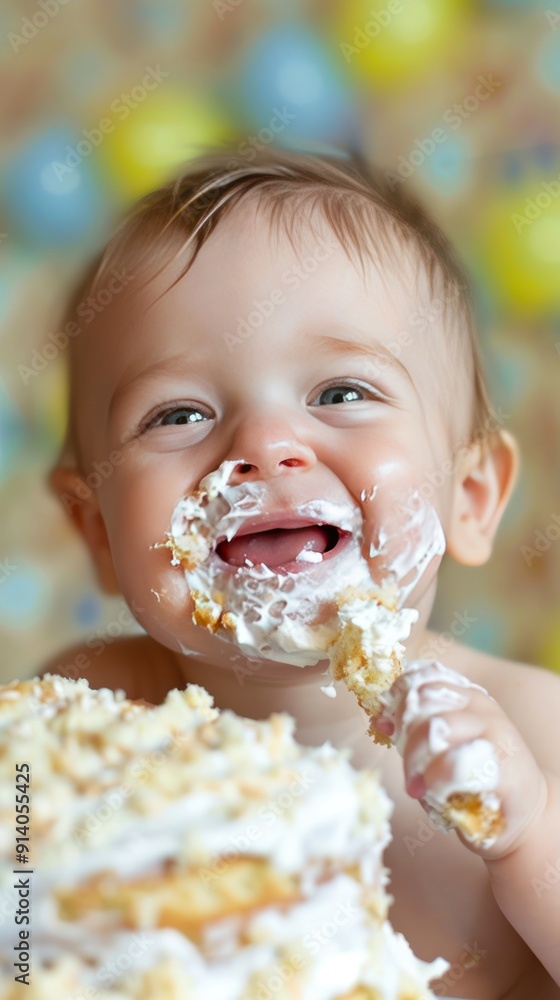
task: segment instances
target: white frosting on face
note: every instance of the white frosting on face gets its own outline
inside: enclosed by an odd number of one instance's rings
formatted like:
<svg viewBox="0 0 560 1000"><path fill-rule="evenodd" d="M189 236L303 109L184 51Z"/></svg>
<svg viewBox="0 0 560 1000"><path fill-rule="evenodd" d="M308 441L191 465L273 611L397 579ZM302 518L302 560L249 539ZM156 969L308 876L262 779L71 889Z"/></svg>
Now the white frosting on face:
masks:
<svg viewBox="0 0 560 1000"><path fill-rule="evenodd" d="M369 557L378 559L385 568L388 576L399 588L399 606L403 605L408 596L416 590L422 578L425 586L432 578L446 547L445 537L441 523L434 507L422 498L418 491L413 491L405 501L396 501L384 514L376 530L376 537L369 545ZM377 492L367 499L373 500Z"/></svg>
<svg viewBox="0 0 560 1000"><path fill-rule="evenodd" d="M419 613L412 609L398 609L436 555L444 552L445 540L435 510L414 493L409 503L392 508L396 535L381 527L370 555L379 557L380 577L376 580L363 553L363 520L360 507L319 498L300 503L290 514L319 523L334 525L352 534L350 540L333 558L324 561L322 553L304 550L296 559L309 565L304 571L278 573L262 564L234 568L226 565L214 551L219 539L231 539L247 519L264 514L265 488L262 482L249 482L234 486L227 485L230 475L240 461L224 461L219 469L202 479L195 493L180 500L173 511L168 545L174 549L173 564L182 563L190 591L204 595L204 609L217 620L224 609L236 630L220 627L216 633L223 640L236 643L246 657L257 656L304 667L328 658L328 650L345 623L352 622L361 629L365 648L388 664L392 653L400 654ZM337 598L347 587L371 594L388 586L393 591L398 606L392 611L370 598L348 602L338 611ZM374 501L378 488L362 494L365 500Z"/></svg>

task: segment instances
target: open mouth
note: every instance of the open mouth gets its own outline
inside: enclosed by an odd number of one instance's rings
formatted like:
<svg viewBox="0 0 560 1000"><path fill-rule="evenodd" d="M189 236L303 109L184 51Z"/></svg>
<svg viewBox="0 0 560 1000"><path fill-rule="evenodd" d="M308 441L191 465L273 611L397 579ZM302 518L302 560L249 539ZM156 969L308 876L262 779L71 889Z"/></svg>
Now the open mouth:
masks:
<svg viewBox="0 0 560 1000"><path fill-rule="evenodd" d="M223 539L218 542L215 551L221 560L233 567L248 567L262 565L274 570L293 573L307 569L337 555L351 538L351 533L332 525L321 523L308 523L299 527L276 528L244 533L239 532L230 541Z"/></svg>

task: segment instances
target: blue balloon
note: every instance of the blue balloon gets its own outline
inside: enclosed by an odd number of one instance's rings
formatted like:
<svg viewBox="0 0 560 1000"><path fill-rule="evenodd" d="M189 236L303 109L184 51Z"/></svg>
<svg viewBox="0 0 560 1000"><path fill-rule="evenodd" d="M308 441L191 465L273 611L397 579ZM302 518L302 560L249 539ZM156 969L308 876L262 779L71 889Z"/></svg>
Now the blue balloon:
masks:
<svg viewBox="0 0 560 1000"><path fill-rule="evenodd" d="M80 243L87 243L101 235L107 200L95 178L89 159L95 148L84 134L77 134L68 128L53 128L34 137L7 166L4 178L4 211L19 236L35 244L63 247Z"/></svg>
<svg viewBox="0 0 560 1000"><path fill-rule="evenodd" d="M339 68L315 35L297 26L278 27L259 37L243 59L235 91L235 96L251 128L264 130L260 142L290 145L291 138L305 138L350 142L358 137L358 123L352 100L353 95Z"/></svg>

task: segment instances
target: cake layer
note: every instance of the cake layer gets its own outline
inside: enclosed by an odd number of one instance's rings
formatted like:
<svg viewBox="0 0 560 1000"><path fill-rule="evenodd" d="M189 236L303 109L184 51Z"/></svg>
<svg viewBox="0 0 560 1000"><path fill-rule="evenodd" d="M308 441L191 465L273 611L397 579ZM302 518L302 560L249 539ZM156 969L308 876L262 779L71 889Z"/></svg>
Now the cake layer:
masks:
<svg viewBox="0 0 560 1000"><path fill-rule="evenodd" d="M33 992L25 993L35 1000L150 1000L163 997L173 1000L262 1000L277 997L293 1000L339 1000L354 994L385 1000L424 1000L433 996L426 985L429 979L442 974L449 967L441 959L429 964L416 960L403 937L369 910L362 886L344 873L317 887L312 898L286 907L270 906L243 921L243 944L239 944L239 918L223 920L212 928L212 941L207 942L207 955L193 942L174 929L127 932L117 928L105 936L87 919L68 924L52 919L42 935L37 935L34 944L35 961ZM0 994L15 1000L17 993Z"/></svg>
<svg viewBox="0 0 560 1000"><path fill-rule="evenodd" d="M90 913L97 913L128 928L167 927L175 928L198 943L202 940L208 923L236 915L240 916L271 905L285 905L302 899L304 894L301 876L294 873L279 873L264 859L240 857L222 863L218 874L205 868L184 872L168 872L124 883L110 874L97 875L70 890L57 890L59 918L71 921L78 920Z"/></svg>

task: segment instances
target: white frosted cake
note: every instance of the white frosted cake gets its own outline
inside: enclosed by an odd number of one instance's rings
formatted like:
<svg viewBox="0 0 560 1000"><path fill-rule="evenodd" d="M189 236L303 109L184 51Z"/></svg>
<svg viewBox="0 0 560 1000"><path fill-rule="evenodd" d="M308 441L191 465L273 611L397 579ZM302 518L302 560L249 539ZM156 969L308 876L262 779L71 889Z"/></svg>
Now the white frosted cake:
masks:
<svg viewBox="0 0 560 1000"><path fill-rule="evenodd" d="M124 693L90 689L85 679L75 681L47 674L41 681L16 682L0 688L1 890L3 902L0 997L11 1000L24 996L37 1000L260 1000L415 1000L434 996L427 984L449 968L442 958L427 964L415 958L403 936L394 932L386 916L390 900L382 854L390 838L391 805L374 772L353 770L347 755L330 747L302 748L293 739L293 719L281 714L259 723L213 709L211 697L199 686L170 691L161 707L126 701ZM18 891L15 879L31 879L30 986L15 981ZM15 764L28 764L30 806L28 851L15 845Z"/></svg>

